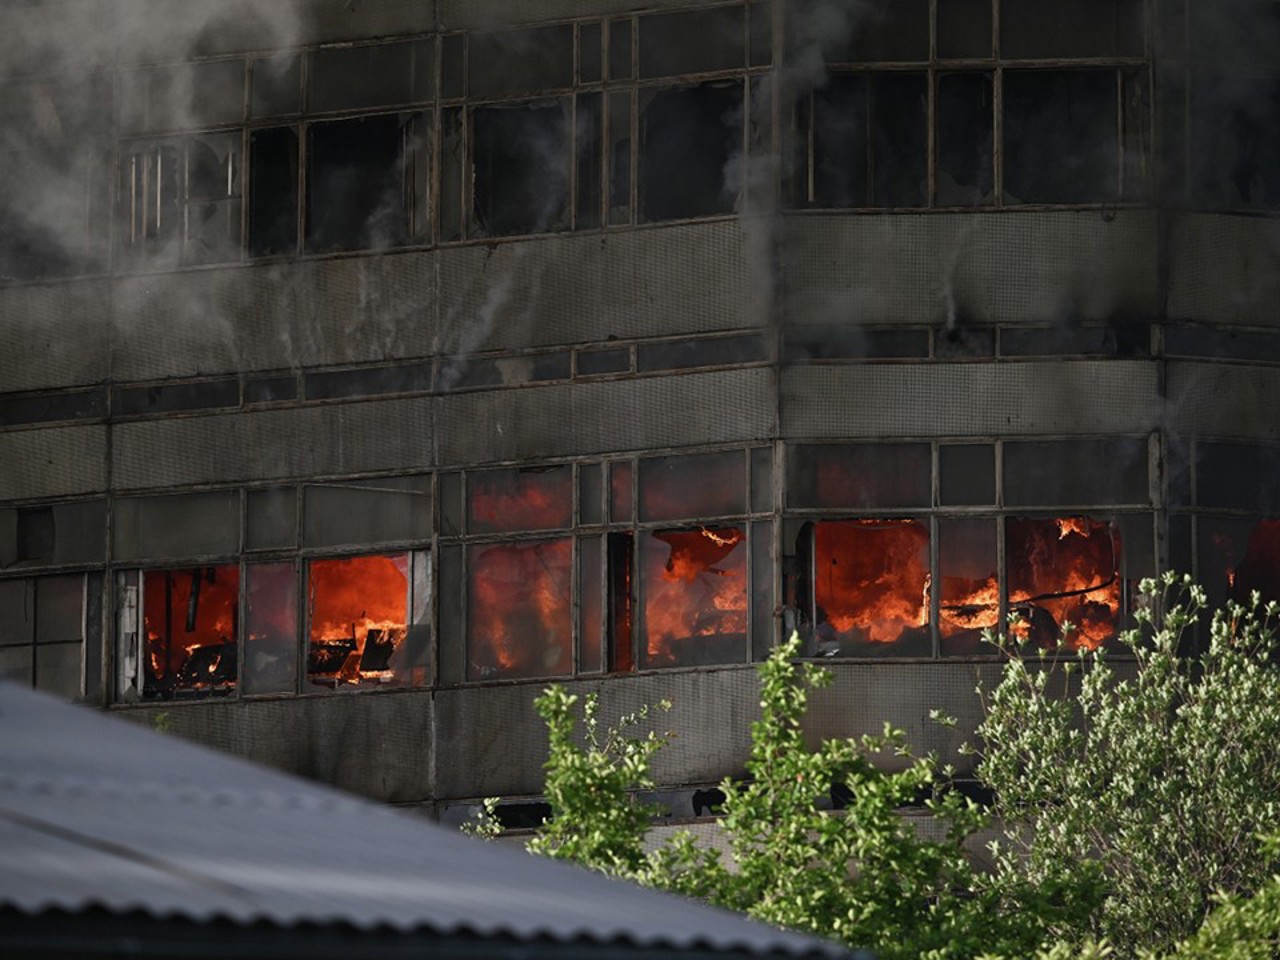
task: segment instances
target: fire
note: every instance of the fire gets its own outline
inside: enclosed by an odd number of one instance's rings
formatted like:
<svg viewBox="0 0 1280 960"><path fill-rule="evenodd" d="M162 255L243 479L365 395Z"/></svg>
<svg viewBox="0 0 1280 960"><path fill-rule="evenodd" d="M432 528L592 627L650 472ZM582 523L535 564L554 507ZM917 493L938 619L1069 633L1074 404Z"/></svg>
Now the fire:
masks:
<svg viewBox="0 0 1280 960"><path fill-rule="evenodd" d="M407 555L355 557L312 561L309 566L308 597L310 616L308 663L308 679L321 685L356 684L362 681L389 682L401 679L397 655L407 634L408 580L408 559Z"/></svg>
<svg viewBox="0 0 1280 960"><path fill-rule="evenodd" d="M848 652L848 644L894 644L913 631L927 630L929 622L930 573L927 526L914 520L821 521L815 525L814 552L814 581L815 621L821 643L839 642L841 652Z"/></svg>
<svg viewBox="0 0 1280 960"><path fill-rule="evenodd" d="M997 578L993 575L985 578L975 579L952 577L944 577L940 602L940 632L945 639L963 632L996 628L999 618L999 592Z"/></svg>
<svg viewBox="0 0 1280 960"><path fill-rule="evenodd" d="M701 527L691 530L657 530L642 541L641 575L646 657L649 666L731 661L745 657L748 613L746 578L746 554L743 531L732 527L712 529Z"/></svg>
<svg viewBox="0 0 1280 960"><path fill-rule="evenodd" d="M1010 610L1023 620L1012 633L1040 645L1055 645L1062 624L1069 621L1074 629L1060 639L1068 649L1095 650L1117 633L1122 596L1119 568L1120 545L1118 533L1109 524L1083 517L1051 519L1010 518L1006 526Z"/></svg>
<svg viewBox="0 0 1280 960"><path fill-rule="evenodd" d="M473 547L469 563L468 642L469 671L472 678L550 676L568 674L572 668L570 589L572 580L572 547L569 539Z"/></svg>
<svg viewBox="0 0 1280 960"><path fill-rule="evenodd" d="M144 688L147 696L166 696L174 694L233 690L236 683L236 649L239 579L239 569L235 564L168 571L147 571L144 575L144 623L146 631L146 661L149 669Z"/></svg>
<svg viewBox="0 0 1280 960"><path fill-rule="evenodd" d="M1229 597L1243 603L1248 602L1252 593L1257 590L1263 601L1280 600L1280 520L1262 520L1255 525L1250 533L1244 554L1233 567L1227 569Z"/></svg>
<svg viewBox="0 0 1280 960"><path fill-rule="evenodd" d="M572 473L567 467L541 471L493 471L470 475L469 520L472 532L489 532L558 529L570 526L572 519Z"/></svg>

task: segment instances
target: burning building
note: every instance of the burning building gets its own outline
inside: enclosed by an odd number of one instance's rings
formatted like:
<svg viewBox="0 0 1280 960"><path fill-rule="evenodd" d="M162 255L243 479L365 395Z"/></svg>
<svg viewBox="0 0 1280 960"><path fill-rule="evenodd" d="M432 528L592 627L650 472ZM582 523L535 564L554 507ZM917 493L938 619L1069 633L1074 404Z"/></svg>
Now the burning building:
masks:
<svg viewBox="0 0 1280 960"><path fill-rule="evenodd" d="M536 796L544 746L530 703L549 680L601 693L607 715L666 697L681 736L658 763L663 787L691 791L739 770L755 700L753 663L794 629L837 675L809 718L814 736L901 725L921 748L948 749L975 717L974 681L999 669L981 633L1014 615L1024 644L1104 647L1131 621L1137 580L1167 568L1194 572L1217 598L1280 595L1280 422L1268 414L1280 388L1276 302L1280 196L1280 6L1268 0L592 0L588 2L213 0L181 12L160 0L46 0L0 4L0 636L0 672L147 722L162 710L175 731L377 797L448 811L486 795ZM932 707L964 720L955 735L924 723Z"/></svg>

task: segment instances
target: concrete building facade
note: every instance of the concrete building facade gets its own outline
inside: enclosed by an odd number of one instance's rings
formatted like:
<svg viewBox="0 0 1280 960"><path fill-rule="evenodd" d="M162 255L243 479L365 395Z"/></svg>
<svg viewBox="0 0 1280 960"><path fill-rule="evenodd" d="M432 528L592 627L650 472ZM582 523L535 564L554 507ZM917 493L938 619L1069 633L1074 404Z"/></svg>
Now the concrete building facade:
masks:
<svg viewBox="0 0 1280 960"><path fill-rule="evenodd" d="M209 2L183 13L158 0L0 2L4 182L0 196L0 671L200 740L377 798L452 814L483 796L536 797L545 748L530 702L550 679L600 693L608 716L666 697L676 738L656 771L679 814L693 791L740 771L756 701L753 663L793 629L836 674L809 717L814 737L901 725L920 748L950 752L978 719L973 687L1000 669L980 633L1018 612L1027 644L1043 645L1069 620L1069 646L1108 644L1132 616L1139 579L1169 568L1196 573L1216 598L1280 592L1280 332L1277 327L1280 178L1280 6L1261 0L894 0L666 0ZM957 732L929 724L933 707L961 718Z"/></svg>

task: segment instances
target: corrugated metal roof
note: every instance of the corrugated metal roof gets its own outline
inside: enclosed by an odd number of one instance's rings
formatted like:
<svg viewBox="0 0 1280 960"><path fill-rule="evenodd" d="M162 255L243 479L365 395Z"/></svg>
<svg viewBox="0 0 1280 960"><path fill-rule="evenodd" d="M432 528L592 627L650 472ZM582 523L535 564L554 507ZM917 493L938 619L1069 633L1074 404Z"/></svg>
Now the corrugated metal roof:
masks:
<svg viewBox="0 0 1280 960"><path fill-rule="evenodd" d="M97 910L208 922L265 923L282 928L311 923L451 935L627 944L633 947L843 957L845 950L820 940L782 931L691 901L604 878L585 870L467 837L400 812L136 726L132 723L0 682L0 906L30 915Z"/></svg>

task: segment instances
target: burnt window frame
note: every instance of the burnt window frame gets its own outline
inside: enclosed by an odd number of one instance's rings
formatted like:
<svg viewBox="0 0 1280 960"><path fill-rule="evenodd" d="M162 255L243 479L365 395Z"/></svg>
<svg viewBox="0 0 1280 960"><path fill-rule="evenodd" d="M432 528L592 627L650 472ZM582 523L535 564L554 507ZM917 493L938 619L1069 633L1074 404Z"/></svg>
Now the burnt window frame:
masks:
<svg viewBox="0 0 1280 960"><path fill-rule="evenodd" d="M308 542L306 490L312 487L422 496L435 503L435 474L417 472L397 476L233 487L217 491L237 497L234 543L215 553L141 552L133 558L115 561L107 570L112 589L111 618L107 628L108 657L107 702L113 705L204 703L212 695L192 695L173 698L143 698L145 574L153 571L186 570L231 565L237 569L236 636L237 671L233 687L212 696L217 699L251 700L430 688L434 685L437 659L434 630L436 567L434 528L404 537L381 536L362 541ZM307 588L311 561L389 555L407 558L406 641L421 646L422 663L409 665L420 677L378 687L338 687L334 690L316 689L306 681L310 628ZM255 567L291 565L294 586L293 687L245 693L245 665L252 650L249 635L249 582ZM253 532L255 498L273 497L272 509L288 514L278 533L258 542ZM116 500L108 501L114 515ZM175 501L188 494L173 494Z"/></svg>
<svg viewBox="0 0 1280 960"><path fill-rule="evenodd" d="M949 521L975 521L991 524L998 598L996 625L1004 633L1010 612L1006 521L1013 519L1061 519L1081 517L1107 524L1122 537L1118 570L1121 587L1118 631L1132 625L1137 580L1162 568L1156 551L1155 526L1161 508L1149 494L1147 501L1087 505L1044 503L1010 505L1005 499L1004 444L1025 442L1028 438L1014 437L977 440L967 437L893 441L894 446L930 445L930 496L928 502L903 506L827 507L795 502L796 484L788 484L781 517L782 628L787 635L797 629L805 641L804 656L821 657L814 625L812 524L822 521L871 520L916 520L928 529L930 600L929 622L933 651L926 657L888 653L865 656L838 657L852 661L880 662L893 660L898 662L992 660L1004 655L992 647L989 652L947 651L940 618L942 574L940 532ZM942 503L942 449L950 446L991 446L992 494L989 503ZM789 473L798 447L883 447L884 442L851 440L847 441L800 441L784 443L783 457ZM1148 538L1140 551L1126 546L1125 527L1146 529ZM1156 567L1148 572L1135 572L1128 566L1139 562L1134 555L1150 556ZM1151 435L1104 438L1146 443L1149 452L1157 440ZM1047 438L1065 443L1103 439L1090 437Z"/></svg>
<svg viewBox="0 0 1280 960"><path fill-rule="evenodd" d="M1144 26L1141 38L1142 52L1127 55L1058 57L1006 57L1001 50L1000 0L990 0L991 47L989 56L939 56L938 8L942 0L928 0L928 56L923 59L900 60L833 58L825 64L828 74L861 74L873 77L922 72L926 74L925 140L926 154L923 164L927 179L923 204L868 203L845 206L823 205L816 182L815 103L823 96L820 87L805 91L798 99L791 122L794 139L790 152L796 157L796 170L783 188L793 210L949 210L1142 207L1155 192L1154 114L1154 61L1149 27ZM1005 190L1004 71L1112 71L1116 78L1116 166L1115 195L1086 200L1014 202ZM946 75L979 73L990 77L990 192L969 202L942 203L939 199L939 83ZM1126 73L1136 74L1140 103L1134 108L1126 104ZM1136 132L1131 121L1135 115L1142 117Z"/></svg>

